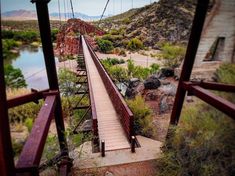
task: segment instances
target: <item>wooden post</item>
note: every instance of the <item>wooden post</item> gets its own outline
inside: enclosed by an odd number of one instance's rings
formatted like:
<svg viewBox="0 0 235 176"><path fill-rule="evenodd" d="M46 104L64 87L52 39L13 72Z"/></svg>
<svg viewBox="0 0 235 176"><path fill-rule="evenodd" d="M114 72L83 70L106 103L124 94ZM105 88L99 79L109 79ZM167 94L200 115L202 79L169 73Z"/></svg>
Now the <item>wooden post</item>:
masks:
<svg viewBox="0 0 235 176"><path fill-rule="evenodd" d="M131 152L134 153L135 153L135 137L133 135L131 138Z"/></svg>
<svg viewBox="0 0 235 176"><path fill-rule="evenodd" d="M103 139L101 142L101 156L104 157L105 157L105 141Z"/></svg>

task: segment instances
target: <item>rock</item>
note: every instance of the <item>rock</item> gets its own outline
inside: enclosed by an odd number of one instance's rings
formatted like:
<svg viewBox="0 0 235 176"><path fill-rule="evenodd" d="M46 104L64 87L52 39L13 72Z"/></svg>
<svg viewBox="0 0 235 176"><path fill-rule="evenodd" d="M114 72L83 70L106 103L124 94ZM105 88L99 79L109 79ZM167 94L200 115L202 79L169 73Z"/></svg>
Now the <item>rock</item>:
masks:
<svg viewBox="0 0 235 176"><path fill-rule="evenodd" d="M130 88L137 87L139 85L140 81L138 78L132 78L129 80L128 87Z"/></svg>
<svg viewBox="0 0 235 176"><path fill-rule="evenodd" d="M92 130L92 120L85 120L81 126L79 131L86 132L88 132Z"/></svg>
<svg viewBox="0 0 235 176"><path fill-rule="evenodd" d="M144 85L145 89L158 89L156 88L160 87L161 83L157 77L153 75L151 76L147 79L144 81Z"/></svg>
<svg viewBox="0 0 235 176"><path fill-rule="evenodd" d="M174 69L170 68L162 68L158 74L158 77L159 79L167 77L173 77L174 75Z"/></svg>
<svg viewBox="0 0 235 176"><path fill-rule="evenodd" d="M138 94L142 92L145 88L143 83L139 80L136 78L132 78L134 79L130 79L133 81L130 81L125 93L125 97L129 98L133 98Z"/></svg>
<svg viewBox="0 0 235 176"><path fill-rule="evenodd" d="M57 34L57 38L55 51L56 55L64 56L71 55L77 55L79 51L79 34L83 34L81 35L87 34L91 34L102 35L105 33L99 29L98 29L93 25L87 22L83 21L79 19L69 19L67 23L61 27L60 32ZM88 36L88 41L91 45L93 47L95 42L93 41L95 40L89 37Z"/></svg>
<svg viewBox="0 0 235 176"><path fill-rule="evenodd" d="M167 102L167 96L163 96L160 102L160 112L161 114L166 112L169 108L169 106Z"/></svg>
<svg viewBox="0 0 235 176"><path fill-rule="evenodd" d="M177 87L173 84L166 84L168 85L164 85L159 88L165 95L175 96L176 95Z"/></svg>
<svg viewBox="0 0 235 176"><path fill-rule="evenodd" d="M108 171L106 171L104 176L114 176L114 174L112 172Z"/></svg>
<svg viewBox="0 0 235 176"><path fill-rule="evenodd" d="M145 97L145 100L148 101L152 101L157 100L157 96L158 97L156 93L157 92L148 92Z"/></svg>

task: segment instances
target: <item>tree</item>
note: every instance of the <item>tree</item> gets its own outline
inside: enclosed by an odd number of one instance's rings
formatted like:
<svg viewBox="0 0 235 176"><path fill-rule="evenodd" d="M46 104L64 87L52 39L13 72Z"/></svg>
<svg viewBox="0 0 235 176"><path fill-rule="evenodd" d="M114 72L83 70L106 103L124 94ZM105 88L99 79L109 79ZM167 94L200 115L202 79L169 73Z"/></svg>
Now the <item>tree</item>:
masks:
<svg viewBox="0 0 235 176"><path fill-rule="evenodd" d="M76 85L77 79L76 75L74 73L67 69L60 69L59 72L58 76L60 89L61 93L66 96L73 95L74 95L77 89Z"/></svg>
<svg viewBox="0 0 235 176"><path fill-rule="evenodd" d="M5 65L4 69L5 77L6 87L9 88L23 88L27 86L26 82L22 73L20 69L16 68L15 68L11 65Z"/></svg>

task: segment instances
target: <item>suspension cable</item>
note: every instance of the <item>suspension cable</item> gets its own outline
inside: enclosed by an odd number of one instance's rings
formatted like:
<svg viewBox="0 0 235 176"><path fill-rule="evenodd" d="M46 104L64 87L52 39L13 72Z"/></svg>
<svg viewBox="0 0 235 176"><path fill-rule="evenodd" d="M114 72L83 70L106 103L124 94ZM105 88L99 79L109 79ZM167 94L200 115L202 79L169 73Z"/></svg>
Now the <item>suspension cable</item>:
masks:
<svg viewBox="0 0 235 176"><path fill-rule="evenodd" d="M59 14L60 26L61 24L61 13L60 4L60 0L58 0L58 8Z"/></svg>
<svg viewBox="0 0 235 176"><path fill-rule="evenodd" d="M67 17L66 12L67 14L66 9L66 4L65 0L63 0L64 4L64 12L65 22L67 19Z"/></svg>
<svg viewBox="0 0 235 176"><path fill-rule="evenodd" d="M102 14L98 24L98 27L103 17L107 7L110 0L107 0L107 1Z"/></svg>
<svg viewBox="0 0 235 176"><path fill-rule="evenodd" d="M73 3L72 0L70 0L70 2L72 13L73 18L75 18L74 13L73 7Z"/></svg>

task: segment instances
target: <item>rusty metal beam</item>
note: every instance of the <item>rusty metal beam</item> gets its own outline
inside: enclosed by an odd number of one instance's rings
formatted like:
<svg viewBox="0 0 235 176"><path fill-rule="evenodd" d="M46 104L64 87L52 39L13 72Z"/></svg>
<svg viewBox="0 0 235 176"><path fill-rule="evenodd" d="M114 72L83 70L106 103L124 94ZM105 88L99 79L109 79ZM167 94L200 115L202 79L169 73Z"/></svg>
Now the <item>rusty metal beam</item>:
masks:
<svg viewBox="0 0 235 176"><path fill-rule="evenodd" d="M183 88L182 85L184 81L189 81L191 74L197 51L198 46L200 41L200 38L202 31L208 8L209 0L198 0L197 5L197 6L194 18L191 32L189 42L187 48L186 55L184 60L181 74L177 91L171 116L170 124L175 125L178 123L183 105L184 100L186 92Z"/></svg>
<svg viewBox="0 0 235 176"><path fill-rule="evenodd" d="M235 104L234 104L231 102L218 96L211 92L202 88L201 87L196 85L191 85L193 86L189 86L188 89L189 93L194 95L201 99L202 100L213 106L219 110L223 112L232 118L235 119Z"/></svg>
<svg viewBox="0 0 235 176"><path fill-rule="evenodd" d="M1 176L11 176L15 175L15 168L13 158L13 153L11 140L10 131L9 121L7 108L7 104L5 88L4 71L3 57L2 50L2 40L0 40L0 88L0 172ZM1 8L0 10L0 25L1 27ZM0 28L0 29L0 36L2 32Z"/></svg>
<svg viewBox="0 0 235 176"><path fill-rule="evenodd" d="M22 105L26 103L33 102L37 102L38 100L43 98L43 93L48 92L49 90L48 88L47 90L37 91L39 92L34 92L24 95L9 99L7 101L8 108L12 108L17 106Z"/></svg>
<svg viewBox="0 0 235 176"><path fill-rule="evenodd" d="M48 7L47 3L51 0L32 0L33 4L34 2L36 3L36 7L38 19L40 33L42 44L47 73L49 85L50 90L59 90L57 74L55 62L54 54L51 37L50 23L49 16ZM65 138L65 130L62 113L61 100L59 95L57 98L57 105L55 109L55 119L57 130L58 137L61 151L64 155L68 156L68 151L67 142Z"/></svg>
<svg viewBox="0 0 235 176"><path fill-rule="evenodd" d="M192 85L198 85L206 89L221 91L228 92L235 92L235 85L227 84L219 83L215 82L211 82L197 81L194 81L190 82L186 82L189 83Z"/></svg>
<svg viewBox="0 0 235 176"><path fill-rule="evenodd" d="M48 96L45 101L45 102L40 111L35 121L31 132L25 144L21 153L16 167L19 169L29 168L37 166L38 167L40 163L40 161L44 147L49 129L51 121L54 115L54 111L56 106L56 96Z"/></svg>

